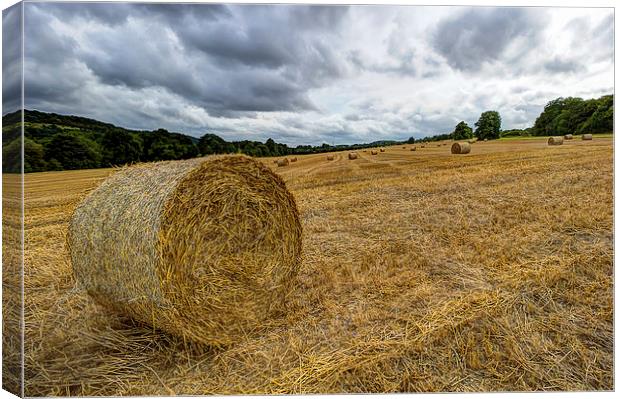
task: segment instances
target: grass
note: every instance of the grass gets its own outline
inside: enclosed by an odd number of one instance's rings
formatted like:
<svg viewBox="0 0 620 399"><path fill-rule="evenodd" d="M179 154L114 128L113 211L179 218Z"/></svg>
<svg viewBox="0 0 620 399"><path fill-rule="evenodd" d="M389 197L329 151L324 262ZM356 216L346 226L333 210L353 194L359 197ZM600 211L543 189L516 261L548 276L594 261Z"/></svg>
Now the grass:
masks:
<svg viewBox="0 0 620 399"><path fill-rule="evenodd" d="M97 307L87 295L75 288L64 239L70 214L83 194L98 185L111 169L26 175L26 310L26 395L144 395L258 393L531 391L554 390L613 390L613 141L597 137L589 143L576 140L554 148L539 140L503 140L473 144L469 155L450 155L450 146L420 148L414 153L397 145L376 156L359 152L360 159L349 161L346 153L336 153L334 161L326 161L324 154L299 157L298 162L278 169L269 158L264 162L282 176L299 204L304 231L303 260L285 315L233 346L217 349L192 345Z"/></svg>

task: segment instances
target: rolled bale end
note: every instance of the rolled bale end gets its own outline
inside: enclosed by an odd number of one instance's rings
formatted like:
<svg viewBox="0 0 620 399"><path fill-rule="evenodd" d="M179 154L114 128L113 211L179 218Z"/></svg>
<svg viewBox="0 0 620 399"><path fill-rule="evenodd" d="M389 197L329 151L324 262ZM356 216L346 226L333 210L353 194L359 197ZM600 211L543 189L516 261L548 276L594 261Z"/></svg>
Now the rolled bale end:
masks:
<svg viewBox="0 0 620 399"><path fill-rule="evenodd" d="M573 135L571 134L565 134L564 137L565 140L571 140L573 139Z"/></svg>
<svg viewBox="0 0 620 399"><path fill-rule="evenodd" d="M358 154L356 152L352 152L348 154L348 159L350 160L354 160L358 158Z"/></svg>
<svg viewBox="0 0 620 399"><path fill-rule="evenodd" d="M334 160L334 156L332 155L328 155L327 158L328 161L332 161Z"/></svg>
<svg viewBox="0 0 620 399"><path fill-rule="evenodd" d="M470 153L471 149L471 145L467 142L457 142L452 144L451 149L451 153L454 154L466 154Z"/></svg>
<svg viewBox="0 0 620 399"><path fill-rule="evenodd" d="M583 134L582 136L582 140L593 140L593 138L592 134Z"/></svg>
<svg viewBox="0 0 620 399"><path fill-rule="evenodd" d="M70 221L68 238L69 250L76 281L101 305L130 317L139 322L194 342L216 346L233 344L265 325L277 314L286 310L286 297L290 291L301 260L302 230L295 201L282 179L263 164L245 156L233 155L146 164L121 169L88 195L76 209Z"/></svg>
<svg viewBox="0 0 620 399"><path fill-rule="evenodd" d="M284 159L277 160L277 166L280 167L288 166L289 164L289 160L286 158L282 158Z"/></svg>
<svg viewBox="0 0 620 399"><path fill-rule="evenodd" d="M371 153L371 155L376 155L379 153L375 150L372 150Z"/></svg>
<svg viewBox="0 0 620 399"><path fill-rule="evenodd" d="M563 137L557 136L553 136L548 138L548 145L562 145L564 140Z"/></svg>

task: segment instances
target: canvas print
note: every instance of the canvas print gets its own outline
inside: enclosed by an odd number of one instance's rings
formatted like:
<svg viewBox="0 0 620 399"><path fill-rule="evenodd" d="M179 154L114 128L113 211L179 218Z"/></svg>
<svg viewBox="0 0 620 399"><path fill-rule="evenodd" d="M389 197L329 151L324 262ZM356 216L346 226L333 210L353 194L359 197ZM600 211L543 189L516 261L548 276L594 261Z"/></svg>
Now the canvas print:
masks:
<svg viewBox="0 0 620 399"><path fill-rule="evenodd" d="M23 1L3 10L2 27L2 388L18 396L147 396L261 394L577 391L614 391L613 256L614 9L610 7L524 7L431 5L353 5Z"/></svg>

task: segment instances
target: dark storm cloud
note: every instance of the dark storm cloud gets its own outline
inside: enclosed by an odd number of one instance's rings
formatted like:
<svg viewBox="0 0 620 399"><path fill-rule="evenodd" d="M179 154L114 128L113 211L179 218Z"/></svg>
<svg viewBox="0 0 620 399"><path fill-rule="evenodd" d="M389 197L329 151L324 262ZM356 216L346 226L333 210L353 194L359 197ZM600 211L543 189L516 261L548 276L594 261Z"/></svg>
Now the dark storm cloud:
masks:
<svg viewBox="0 0 620 399"><path fill-rule="evenodd" d="M311 110L317 109L307 95L308 91L344 74L345 66L329 45L347 11L347 7L275 6L228 7L215 5L150 4L28 4L27 9L28 18L37 26L29 29L28 36L37 45L27 51L27 58L36 65L54 62L57 66L75 58L84 63L102 84L138 89L161 87L217 116L243 112ZM50 24L50 14L62 21L82 20L95 21L112 28L85 32L85 40L76 47L72 38L61 36ZM37 90L37 82L32 82L31 100L51 101L58 92ZM47 54L39 51L37 47L47 49Z"/></svg>
<svg viewBox="0 0 620 399"><path fill-rule="evenodd" d="M500 58L505 49L517 38L524 37L534 44L543 26L540 12L534 12L524 8L472 8L455 17L441 21L432 38L431 43L437 52L444 56L448 64L453 68L464 71L476 71L482 68L484 62L492 62Z"/></svg>
<svg viewBox="0 0 620 399"><path fill-rule="evenodd" d="M585 70L585 66L575 60L565 59L558 57L554 57L554 58L544 63L544 69L550 72L555 73L571 73L580 72Z"/></svg>
<svg viewBox="0 0 620 399"><path fill-rule="evenodd" d="M22 46L21 35L22 28L21 17L21 4L17 4L3 11L2 20L3 37L2 42L2 63L3 69L2 86L3 114L15 111L21 107L21 90L22 74L21 51Z"/></svg>

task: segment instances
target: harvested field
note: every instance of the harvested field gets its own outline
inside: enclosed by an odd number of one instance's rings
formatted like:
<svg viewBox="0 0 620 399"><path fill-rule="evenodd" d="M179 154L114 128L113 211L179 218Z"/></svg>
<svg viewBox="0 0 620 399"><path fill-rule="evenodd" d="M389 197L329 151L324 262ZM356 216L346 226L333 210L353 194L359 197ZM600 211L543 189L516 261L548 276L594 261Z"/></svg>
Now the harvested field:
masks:
<svg viewBox="0 0 620 399"><path fill-rule="evenodd" d="M348 161L348 152L333 153L334 160L327 162L325 153L298 157L298 162L281 169L269 157L261 160L283 178L298 204L303 231L303 260L286 302L287 308L264 327L251 331L235 345L214 347L196 345L103 309L76 286L65 241L70 216L82 197L97 187L113 169L27 174L25 180L25 355L26 395L159 395L370 392L613 390L613 139L596 137L593 141L573 140L551 148L545 139L489 141L470 154L454 157L447 148L430 147L416 153L395 145L379 157L360 152L355 162ZM15 277L4 273L5 283Z"/></svg>

